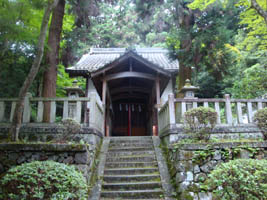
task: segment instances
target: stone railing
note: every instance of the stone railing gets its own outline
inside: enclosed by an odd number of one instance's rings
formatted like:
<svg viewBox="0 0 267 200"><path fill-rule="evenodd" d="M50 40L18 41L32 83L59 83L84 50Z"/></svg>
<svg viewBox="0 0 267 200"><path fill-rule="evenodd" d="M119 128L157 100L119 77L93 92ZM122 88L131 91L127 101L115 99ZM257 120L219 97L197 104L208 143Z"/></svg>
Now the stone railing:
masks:
<svg viewBox="0 0 267 200"><path fill-rule="evenodd" d="M80 123L84 123L93 128L96 128L98 131L103 132L103 107L101 102L97 101L96 97L97 96L93 94L88 97L72 98L68 97L60 98L37 98L33 97L29 94L27 94L24 103L23 119L22 120L23 123L43 123L44 105L49 103L50 109L49 116L50 114L50 119L49 123L57 123L64 119L68 118L72 118ZM8 123L12 121L17 100L17 98L0 98L0 123Z"/></svg>
<svg viewBox="0 0 267 200"><path fill-rule="evenodd" d="M159 125L159 134L166 129L171 129L177 125L175 124L182 124L183 122L184 113L188 110L192 108L196 108L200 106L209 107L214 108L218 115L217 124L225 124L229 125L242 124L248 124L253 123L253 116L256 111L267 106L267 99L231 99L228 93L227 95L226 93L225 98L212 99L184 98L177 98L175 99L173 94L169 94L168 100L165 105L160 108L158 113Z"/></svg>

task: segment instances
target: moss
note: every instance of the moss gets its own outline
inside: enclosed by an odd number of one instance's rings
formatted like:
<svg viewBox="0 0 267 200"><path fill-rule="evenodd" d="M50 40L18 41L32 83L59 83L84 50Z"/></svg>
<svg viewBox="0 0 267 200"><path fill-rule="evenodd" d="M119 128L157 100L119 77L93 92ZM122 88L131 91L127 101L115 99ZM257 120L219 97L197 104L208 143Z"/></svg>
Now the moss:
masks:
<svg viewBox="0 0 267 200"><path fill-rule="evenodd" d="M186 160L191 160L192 159L194 155L192 151L188 151L184 153L184 156Z"/></svg>
<svg viewBox="0 0 267 200"><path fill-rule="evenodd" d="M97 181L102 178L103 180L103 177L98 177L97 169L98 169L99 164L99 160L101 149L101 145L102 147L103 140L101 140L100 143L96 149L95 156L93 160L93 163L91 169L91 174L92 174L89 181L89 192L90 194L91 190Z"/></svg>
<svg viewBox="0 0 267 200"><path fill-rule="evenodd" d="M193 198L190 193L188 191L184 191L179 197L180 200L194 200L194 196Z"/></svg>

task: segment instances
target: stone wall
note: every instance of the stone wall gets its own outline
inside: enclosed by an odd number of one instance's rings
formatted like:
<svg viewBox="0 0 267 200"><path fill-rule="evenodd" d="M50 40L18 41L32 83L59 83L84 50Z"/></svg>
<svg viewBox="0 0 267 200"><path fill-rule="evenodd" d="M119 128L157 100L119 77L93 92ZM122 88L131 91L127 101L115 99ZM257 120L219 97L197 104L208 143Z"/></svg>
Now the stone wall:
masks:
<svg viewBox="0 0 267 200"><path fill-rule="evenodd" d="M173 181L175 183L177 195L179 196L179 199L196 200L212 200L212 196L211 193L203 192L200 189L200 184L205 181L209 173L218 165L223 162L226 162L233 159L240 158L267 159L267 142L258 142L242 143L238 142L236 143L230 143L202 144L190 144L170 145L166 150L169 167L170 174Z"/></svg>
<svg viewBox="0 0 267 200"><path fill-rule="evenodd" d="M233 140L238 139L258 139L263 138L263 134L261 132L255 124L244 124L230 125L222 124L220 125L216 125L216 126L212 132L211 137L211 138L224 139L229 139ZM176 124L172 129L168 129L163 133L159 137L167 144L169 144L174 143L186 138L190 138L190 136L184 132L184 125L182 124Z"/></svg>
<svg viewBox="0 0 267 200"><path fill-rule="evenodd" d="M49 142L58 139L63 132L63 128L59 124L33 123L28 123L26 124L22 124L22 126L20 130L20 134L19 136L21 140L24 140L30 142ZM97 146L101 140L103 136L100 132L96 130L89 127L84 126L78 134L75 134L74 141L72 142L78 142L82 139L85 143ZM6 139L10 124L5 124L1 123L0 126L0 140L2 139Z"/></svg>
<svg viewBox="0 0 267 200"><path fill-rule="evenodd" d="M89 181L92 174L91 171L93 164L93 160L95 156L96 150L95 146L91 145L64 144L0 144L0 178L6 171L13 166L19 165L23 163L34 161L39 161L52 160L57 162L64 163L70 165L74 165L78 170L82 172L87 179Z"/></svg>

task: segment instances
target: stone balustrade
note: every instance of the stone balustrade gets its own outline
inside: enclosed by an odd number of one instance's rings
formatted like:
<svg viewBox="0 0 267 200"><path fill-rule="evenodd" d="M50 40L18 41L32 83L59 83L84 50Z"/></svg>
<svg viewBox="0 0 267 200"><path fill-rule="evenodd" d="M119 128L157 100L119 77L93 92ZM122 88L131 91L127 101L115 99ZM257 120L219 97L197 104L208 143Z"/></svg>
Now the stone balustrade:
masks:
<svg viewBox="0 0 267 200"><path fill-rule="evenodd" d="M174 94L169 94L168 101L160 108L158 113L159 125L159 132L160 134L171 129L173 129L179 124L183 124L184 113L188 110L192 108L196 108L200 106L214 108L218 115L217 122L218 125L228 125L232 126L240 124L253 124L253 116L256 111L267 106L267 99L231 99L227 93L224 98L209 99L189 98L174 98Z"/></svg>
<svg viewBox="0 0 267 200"><path fill-rule="evenodd" d="M103 109L102 102L98 101L95 94L91 94L90 97L70 98L72 97L56 98L40 98L32 97L30 93L28 93L25 99L24 104L23 118L22 121L24 123L44 123L43 119L44 109L45 104L50 104L50 109L49 116L50 114L50 119L49 123L58 123L62 120L68 118L72 118L79 122L96 129L103 133L104 123ZM0 98L0 123L8 123L12 121L17 100L17 98Z"/></svg>

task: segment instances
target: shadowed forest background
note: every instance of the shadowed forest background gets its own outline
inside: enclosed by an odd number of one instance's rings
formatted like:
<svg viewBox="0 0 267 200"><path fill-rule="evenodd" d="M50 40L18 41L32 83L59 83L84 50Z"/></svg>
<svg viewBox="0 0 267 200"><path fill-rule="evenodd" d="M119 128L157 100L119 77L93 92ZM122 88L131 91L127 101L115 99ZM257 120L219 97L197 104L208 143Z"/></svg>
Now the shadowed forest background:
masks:
<svg viewBox="0 0 267 200"><path fill-rule="evenodd" d="M72 81L65 72L65 68L75 64L80 59L82 55L89 52L91 47L161 47L170 49L170 58L180 60L180 75L177 79L177 87L182 87L186 78L191 78L194 85L201 86L197 97L221 97L225 93L229 93L236 98L256 98L266 93L267 83L267 23L266 19L267 1L263 0L252 1L246 0L229 0L221 1L211 0L207 1L201 0L190 1L186 0L86 0L60 0L52 15L45 45L45 51L40 70L30 90L33 96L55 97L54 96L65 96L63 88L71 85ZM0 97L13 97L18 96L19 90L28 73L36 54L38 37L43 14L48 1L34 0L0 0L0 86ZM81 87L86 87L82 78L78 80ZM257 2L258 8L253 7L253 2Z"/></svg>

